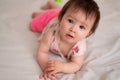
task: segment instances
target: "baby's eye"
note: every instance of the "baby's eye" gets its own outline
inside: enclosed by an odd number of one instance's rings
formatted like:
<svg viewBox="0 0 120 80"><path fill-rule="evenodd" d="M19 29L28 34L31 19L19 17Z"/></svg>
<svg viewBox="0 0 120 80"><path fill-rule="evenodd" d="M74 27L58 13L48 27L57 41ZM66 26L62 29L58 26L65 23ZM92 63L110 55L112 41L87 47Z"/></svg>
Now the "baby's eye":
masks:
<svg viewBox="0 0 120 80"><path fill-rule="evenodd" d="M82 25L78 27L81 29L87 29Z"/></svg>
<svg viewBox="0 0 120 80"><path fill-rule="evenodd" d="M70 23L74 23L74 22L72 19L68 19L69 24Z"/></svg>

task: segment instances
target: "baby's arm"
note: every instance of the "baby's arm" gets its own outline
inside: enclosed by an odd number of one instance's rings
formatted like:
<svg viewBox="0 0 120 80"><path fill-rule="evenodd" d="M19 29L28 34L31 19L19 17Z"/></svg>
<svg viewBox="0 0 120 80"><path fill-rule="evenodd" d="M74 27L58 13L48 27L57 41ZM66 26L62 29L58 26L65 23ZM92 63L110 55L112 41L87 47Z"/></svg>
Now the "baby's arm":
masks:
<svg viewBox="0 0 120 80"><path fill-rule="evenodd" d="M40 43L39 44L38 52L37 52L37 59L40 66L41 66L42 69L44 71L45 68L46 68L47 62L48 62L49 58L48 58L49 48L50 48L50 44L51 44L52 33L53 34L54 27L53 28L49 28L49 29L46 28L46 30L44 31L44 33L43 32L41 36L43 36L40 38ZM45 32L46 31L46 32Z"/></svg>
<svg viewBox="0 0 120 80"><path fill-rule="evenodd" d="M82 56L84 55L79 56L75 56L73 55L70 62L65 63L64 66L64 73L74 73L78 71L79 71L82 66L84 57Z"/></svg>
<svg viewBox="0 0 120 80"><path fill-rule="evenodd" d="M42 34L40 40L40 42L37 54L37 58L38 62L41 67L43 71L43 72L40 76L40 78L45 78L43 79L47 80L47 78L57 78L56 75L57 74L52 74L51 76L50 72L46 72L47 67L49 59L48 55L51 42L52 38L51 40L53 33L53 32L55 28L54 26L48 26L50 27L46 27L44 32Z"/></svg>
<svg viewBox="0 0 120 80"><path fill-rule="evenodd" d="M37 58L38 62L44 72L44 68L45 70L49 57L48 59L48 55L47 46L44 45L47 45L44 40L41 40L39 46L38 53L37 54Z"/></svg>
<svg viewBox="0 0 120 80"><path fill-rule="evenodd" d="M48 65L49 65L47 69L47 71L51 71L51 74L54 74L59 72L68 73L73 73L79 71L83 63L83 56L72 56L71 61L69 62L63 62L55 60L53 60L49 61Z"/></svg>

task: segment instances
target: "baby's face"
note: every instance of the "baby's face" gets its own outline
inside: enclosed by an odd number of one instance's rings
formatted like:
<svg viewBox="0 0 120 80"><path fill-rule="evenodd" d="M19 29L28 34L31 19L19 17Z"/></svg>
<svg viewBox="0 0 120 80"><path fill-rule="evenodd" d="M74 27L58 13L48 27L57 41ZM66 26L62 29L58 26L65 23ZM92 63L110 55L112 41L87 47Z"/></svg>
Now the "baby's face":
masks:
<svg viewBox="0 0 120 80"><path fill-rule="evenodd" d="M76 43L81 40L85 38L89 35L95 20L95 18L93 17L87 17L86 19L86 14L82 11L81 10L77 11L74 11L68 10L64 15L61 21L60 22L60 36L62 39L63 40L64 40L69 43Z"/></svg>

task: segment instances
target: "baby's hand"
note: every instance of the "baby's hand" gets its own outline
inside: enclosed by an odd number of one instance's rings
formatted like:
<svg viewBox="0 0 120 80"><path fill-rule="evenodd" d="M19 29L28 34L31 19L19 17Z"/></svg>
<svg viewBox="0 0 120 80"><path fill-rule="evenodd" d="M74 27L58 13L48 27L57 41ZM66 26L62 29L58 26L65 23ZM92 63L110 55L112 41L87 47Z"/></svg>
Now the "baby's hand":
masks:
<svg viewBox="0 0 120 80"><path fill-rule="evenodd" d="M64 63L60 61L56 60L50 60L47 65L48 65L46 71L50 72L50 74L55 74L59 72L62 72L64 68L63 65L64 67Z"/></svg>
<svg viewBox="0 0 120 80"><path fill-rule="evenodd" d="M43 72L40 76L39 78L41 79L44 78L44 80L49 80L47 79L54 80L58 80L58 76L55 74L50 74L50 72Z"/></svg>

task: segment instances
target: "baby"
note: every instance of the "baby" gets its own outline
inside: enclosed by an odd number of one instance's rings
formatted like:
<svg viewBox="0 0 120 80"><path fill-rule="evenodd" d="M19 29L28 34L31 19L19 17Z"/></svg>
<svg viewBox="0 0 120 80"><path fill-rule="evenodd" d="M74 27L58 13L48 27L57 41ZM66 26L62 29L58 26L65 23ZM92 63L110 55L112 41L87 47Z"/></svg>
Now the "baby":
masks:
<svg viewBox="0 0 120 80"><path fill-rule="evenodd" d="M42 75L41 73L41 77L42 77L46 80L49 78L52 79L57 77L56 74L59 73L74 73L80 70L82 66L84 58L84 54L86 53L86 38L90 36L90 35L94 33L98 25L100 17L100 13L99 8L95 1L93 0L70 0L66 3L62 9L52 1L50 0L48 0L48 3L44 6L42 6L42 9L46 9L47 11L39 13L35 12L32 14L33 19L31 23L31 29L35 32L42 32L42 34L40 40L37 56L38 63L39 63L43 71ZM64 62L56 60L52 60L48 57L49 53L49 50L54 53L57 54L63 58L68 60L68 62Z"/></svg>

